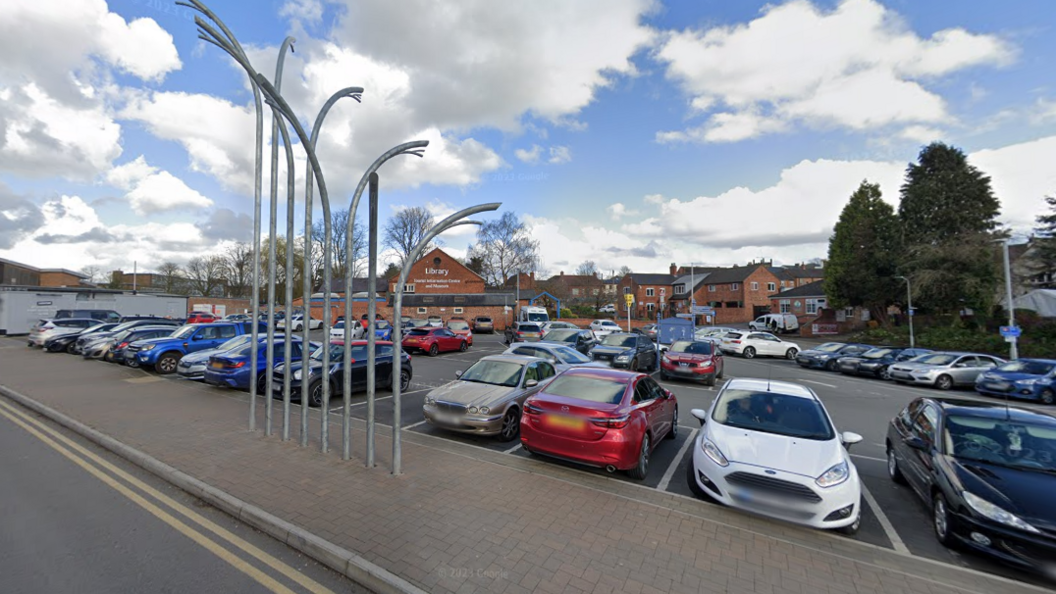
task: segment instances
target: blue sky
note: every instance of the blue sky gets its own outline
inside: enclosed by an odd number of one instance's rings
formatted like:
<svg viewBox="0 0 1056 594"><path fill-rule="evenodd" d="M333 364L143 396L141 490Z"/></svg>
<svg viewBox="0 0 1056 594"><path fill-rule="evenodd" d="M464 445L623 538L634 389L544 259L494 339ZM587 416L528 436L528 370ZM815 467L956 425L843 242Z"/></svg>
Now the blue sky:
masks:
<svg viewBox="0 0 1056 594"><path fill-rule="evenodd" d="M727 265L762 257L787 264L823 256L838 212L862 179L877 182L894 205L905 167L929 141L942 140L964 149L972 163L992 177L1006 225L1023 236L1056 186L1056 90L1052 83L1056 7L1049 2L909 1L681 2L405 2L401 11L382 1L267 0L253 4L216 0L207 3L237 35L259 71L272 76L277 48L286 34L298 39L283 76L284 94L307 123L328 95L342 86L364 86L363 105L343 100L327 120L319 151L334 207L346 204L363 169L384 149L415 138L431 140L424 159L401 158L382 169L382 219L407 206L426 206L439 217L473 204L498 201L523 217L540 240L543 272L571 271L588 258L604 270L663 271L669 262ZM215 253L249 236L252 204L252 103L245 76L218 49L197 41L191 10L158 0L15 1L0 32L11 61L0 69L0 256L41 266L151 269L159 263ZM473 239L472 228L444 237L449 251L461 256ZM297 152L298 201L303 191L303 153Z"/></svg>

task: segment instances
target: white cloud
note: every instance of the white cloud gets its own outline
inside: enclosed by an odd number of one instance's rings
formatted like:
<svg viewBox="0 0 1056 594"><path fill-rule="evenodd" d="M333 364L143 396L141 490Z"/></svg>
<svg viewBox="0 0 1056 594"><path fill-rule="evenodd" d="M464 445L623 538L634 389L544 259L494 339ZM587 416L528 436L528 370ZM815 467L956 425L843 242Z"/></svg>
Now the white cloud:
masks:
<svg viewBox="0 0 1056 594"><path fill-rule="evenodd" d="M1016 51L997 36L972 34L961 29L940 30L925 40L909 29L896 14L873 0L844 0L832 11L823 11L807 0L797 0L766 8L761 16L746 24L670 33L656 52L656 58L667 65L666 75L688 93L693 112L714 110L703 126L658 133L657 141L730 142L781 131L800 124L820 128L836 126L858 131L879 129L889 125L940 124L952 120L943 98L923 85L934 79L972 66L1001 66L1012 62Z"/></svg>
<svg viewBox="0 0 1056 594"><path fill-rule="evenodd" d="M323 8L319 0L287 0L280 10L280 16L289 17L294 19L312 23L319 22L322 17Z"/></svg>
<svg viewBox="0 0 1056 594"><path fill-rule="evenodd" d="M899 134L901 138L917 142L921 144L926 144L940 139L944 136L942 130L928 126L918 125L913 125L905 127Z"/></svg>
<svg viewBox="0 0 1056 594"><path fill-rule="evenodd" d="M661 194L649 194L642 199L648 204L661 204L665 201L665 197Z"/></svg>
<svg viewBox="0 0 1056 594"><path fill-rule="evenodd" d="M996 149L980 150L969 155L969 162L991 178L992 189L1001 202L1001 219L1016 231L1029 233L1035 224L1035 216L1048 212L1048 206L1044 203L1043 198L1056 192L1056 171L1050 165L1056 161L1056 135Z"/></svg>
<svg viewBox="0 0 1056 594"><path fill-rule="evenodd" d="M612 220L617 220L629 216L635 216L639 214L639 211L629 209L623 204L618 202L609 205L606 210L610 213Z"/></svg>
<svg viewBox="0 0 1056 594"><path fill-rule="evenodd" d="M522 149L515 149L515 156L521 161L530 164L534 164L538 162L542 151L542 147L536 144L530 150Z"/></svg>
<svg viewBox="0 0 1056 594"><path fill-rule="evenodd" d="M126 197L137 214L145 216L171 211L180 211L188 209L203 209L212 206L213 201L187 186L184 182L166 171L161 171L147 163L142 155L135 160L113 169L106 176L107 181L120 188L128 190Z"/></svg>
<svg viewBox="0 0 1056 594"><path fill-rule="evenodd" d="M549 148L549 157L548 162L551 164L561 164L569 162L572 160L571 152L569 148L565 146L554 146Z"/></svg>

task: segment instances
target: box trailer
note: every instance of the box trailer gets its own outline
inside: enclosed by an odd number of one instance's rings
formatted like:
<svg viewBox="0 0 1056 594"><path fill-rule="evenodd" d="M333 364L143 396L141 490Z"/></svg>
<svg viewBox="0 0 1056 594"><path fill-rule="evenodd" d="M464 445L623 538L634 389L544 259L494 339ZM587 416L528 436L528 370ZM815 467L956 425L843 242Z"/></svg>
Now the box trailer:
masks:
<svg viewBox="0 0 1056 594"><path fill-rule="evenodd" d="M22 287L0 286L0 335L27 335L38 320L54 317L59 309L88 309L113 310L124 316L150 316L176 318L185 318L187 311L187 298L180 296L145 294L99 289Z"/></svg>

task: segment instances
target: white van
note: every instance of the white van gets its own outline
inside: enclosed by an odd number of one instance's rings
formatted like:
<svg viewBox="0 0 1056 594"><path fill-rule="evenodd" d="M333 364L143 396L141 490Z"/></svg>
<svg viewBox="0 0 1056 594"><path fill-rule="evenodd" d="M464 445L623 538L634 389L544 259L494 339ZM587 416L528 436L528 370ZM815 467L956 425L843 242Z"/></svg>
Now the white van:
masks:
<svg viewBox="0 0 1056 594"><path fill-rule="evenodd" d="M542 307L528 306L520 307L518 321L541 323L550 322L549 317L546 309Z"/></svg>
<svg viewBox="0 0 1056 594"><path fill-rule="evenodd" d="M792 314L786 313L784 314L765 314L752 321L748 325L750 330L757 331L772 331L780 333L789 333L797 331L799 328L798 318Z"/></svg>

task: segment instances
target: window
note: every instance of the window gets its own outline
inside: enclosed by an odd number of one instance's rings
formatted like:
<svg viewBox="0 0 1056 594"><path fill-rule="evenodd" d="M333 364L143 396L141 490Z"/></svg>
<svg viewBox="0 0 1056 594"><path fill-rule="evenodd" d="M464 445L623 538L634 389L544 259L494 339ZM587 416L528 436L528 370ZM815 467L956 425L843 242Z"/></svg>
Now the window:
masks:
<svg viewBox="0 0 1056 594"><path fill-rule="evenodd" d="M594 288L593 291L593 295L595 295L595 296L600 294L600 289L598 288Z"/></svg>
<svg viewBox="0 0 1056 594"><path fill-rule="evenodd" d="M631 289L629 286L623 288L623 293L625 294L629 294L631 293Z"/></svg>
<svg viewBox="0 0 1056 594"><path fill-rule="evenodd" d="M466 297L464 296L455 296L454 298L454 302L457 303L465 303L466 301Z"/></svg>
<svg viewBox="0 0 1056 594"><path fill-rule="evenodd" d="M454 314L463 314L464 310L464 308L460 307L454 307L453 310Z"/></svg>
<svg viewBox="0 0 1056 594"><path fill-rule="evenodd" d="M527 368L524 378L525 382L532 380L539 381L537 363L531 363Z"/></svg>
<svg viewBox="0 0 1056 594"><path fill-rule="evenodd" d="M751 285L751 290L753 291L757 291L759 288L759 283L757 282L752 282Z"/></svg>
<svg viewBox="0 0 1056 594"><path fill-rule="evenodd" d="M425 303L435 303L436 298L431 296L425 296L427 297L423 297L422 302Z"/></svg>
<svg viewBox="0 0 1056 594"><path fill-rule="evenodd" d="M422 315L427 314L428 309L424 307L420 307L418 308L417 309L417 313Z"/></svg>
<svg viewBox="0 0 1056 594"><path fill-rule="evenodd" d="M816 314L819 309L818 299L813 298L809 298L805 300L806 302L806 314Z"/></svg>
<svg viewBox="0 0 1056 594"><path fill-rule="evenodd" d="M537 363L538 369L538 373L540 380L543 380L552 377L556 375L554 368L548 363L544 363L540 362L542 363Z"/></svg>
<svg viewBox="0 0 1056 594"><path fill-rule="evenodd" d="M779 309L780 313L791 313L791 305L789 299L780 299L779 302Z"/></svg>
<svg viewBox="0 0 1056 594"><path fill-rule="evenodd" d="M716 285L708 285L708 291L711 292L715 292L716 290Z"/></svg>
<svg viewBox="0 0 1056 594"><path fill-rule="evenodd" d="M646 291L646 296L648 297L652 297L656 294L655 293L653 288L647 288Z"/></svg>
<svg viewBox="0 0 1056 594"><path fill-rule="evenodd" d="M730 285L730 289L731 291L735 291L739 290L739 284L737 283L731 283Z"/></svg>
<svg viewBox="0 0 1056 594"><path fill-rule="evenodd" d="M572 290L572 294L573 296L577 296L580 294L580 290L577 288L573 288Z"/></svg>
<svg viewBox="0 0 1056 594"><path fill-rule="evenodd" d="M236 330L234 326L224 326L220 327L219 336L220 338L227 339L232 338L236 336Z"/></svg>
<svg viewBox="0 0 1056 594"><path fill-rule="evenodd" d="M775 291L776 287L775 283L771 282L767 283L767 290L770 291Z"/></svg>
<svg viewBox="0 0 1056 594"><path fill-rule="evenodd" d="M727 308L741 308L743 307L743 303L739 301L732 301L728 302L725 302L724 307Z"/></svg>
<svg viewBox="0 0 1056 594"><path fill-rule="evenodd" d="M675 294L682 294L686 293L686 288L684 284L676 284L674 288L675 288Z"/></svg>
<svg viewBox="0 0 1056 594"><path fill-rule="evenodd" d="M415 293L415 285L413 284L405 284L404 291L405 294L411 294Z"/></svg>
<svg viewBox="0 0 1056 594"><path fill-rule="evenodd" d="M655 308L655 304L653 303L647 303L646 305L647 311L652 312L653 312Z"/></svg>
<svg viewBox="0 0 1056 594"><path fill-rule="evenodd" d="M934 406L930 405L926 405L921 413L916 416L913 423L912 430L915 435L919 437L929 446L934 443L935 433L935 429L938 418L938 413Z"/></svg>
<svg viewBox="0 0 1056 594"><path fill-rule="evenodd" d="M637 384L634 392L633 401L635 404L648 401L653 399L653 395L644 379Z"/></svg>

